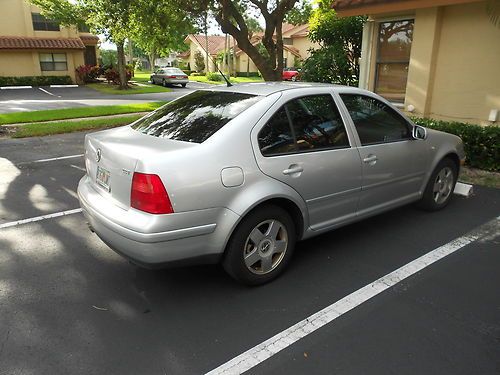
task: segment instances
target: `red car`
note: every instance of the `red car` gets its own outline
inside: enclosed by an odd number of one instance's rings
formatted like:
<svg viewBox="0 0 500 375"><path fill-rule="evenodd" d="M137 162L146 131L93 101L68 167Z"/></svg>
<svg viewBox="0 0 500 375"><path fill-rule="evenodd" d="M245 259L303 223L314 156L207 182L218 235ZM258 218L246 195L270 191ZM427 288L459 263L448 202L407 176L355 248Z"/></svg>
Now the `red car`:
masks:
<svg viewBox="0 0 500 375"><path fill-rule="evenodd" d="M300 80L300 73L298 69L289 67L290 68L284 68L282 74L282 80L295 81Z"/></svg>

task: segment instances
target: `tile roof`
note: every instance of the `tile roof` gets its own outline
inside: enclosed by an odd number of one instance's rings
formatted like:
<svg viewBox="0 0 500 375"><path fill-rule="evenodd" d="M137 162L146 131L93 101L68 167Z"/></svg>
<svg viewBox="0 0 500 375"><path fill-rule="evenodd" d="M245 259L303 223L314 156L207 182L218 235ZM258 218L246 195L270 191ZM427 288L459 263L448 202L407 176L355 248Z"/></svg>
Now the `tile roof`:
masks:
<svg viewBox="0 0 500 375"><path fill-rule="evenodd" d="M97 36L93 35L80 35L79 37L85 45L95 45L99 42L99 38Z"/></svg>
<svg viewBox="0 0 500 375"><path fill-rule="evenodd" d="M391 3L396 2L401 2L406 0L336 0L333 4L333 8L337 10L352 9L360 7L375 5Z"/></svg>
<svg viewBox="0 0 500 375"><path fill-rule="evenodd" d="M212 55L214 55L224 48L225 36L217 35L208 35L208 52ZM188 37L196 40L201 46L205 51L206 43L206 39L205 35L201 34L190 34ZM231 41L231 45L234 43Z"/></svg>
<svg viewBox="0 0 500 375"><path fill-rule="evenodd" d="M80 38L43 38L29 37L7 36L0 36L0 50L25 49L31 50L46 49L56 50L61 49L85 49L85 45Z"/></svg>

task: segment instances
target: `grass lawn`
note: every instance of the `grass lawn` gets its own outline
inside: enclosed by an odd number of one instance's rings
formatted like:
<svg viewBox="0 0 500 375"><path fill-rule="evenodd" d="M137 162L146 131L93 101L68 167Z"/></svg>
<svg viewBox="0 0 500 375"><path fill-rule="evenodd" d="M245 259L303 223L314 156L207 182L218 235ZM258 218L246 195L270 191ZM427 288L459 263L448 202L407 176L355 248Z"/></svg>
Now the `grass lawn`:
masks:
<svg viewBox="0 0 500 375"><path fill-rule="evenodd" d="M151 73L149 72L145 72L141 71L141 72L136 71L135 73L134 71L134 76L131 80L138 82L144 83L148 83L149 79L150 79Z"/></svg>
<svg viewBox="0 0 500 375"><path fill-rule="evenodd" d="M231 83L240 83L259 82L263 82L263 79L260 77L231 77L230 80ZM208 80L206 76L189 76L189 79L193 81L206 83L213 84L225 84L225 80L219 81L212 81Z"/></svg>
<svg viewBox="0 0 500 375"><path fill-rule="evenodd" d="M147 85L143 86L134 85L130 86L128 90L119 90L117 85L104 83L95 83L87 84L86 86L106 94L121 95L139 94L150 93L168 92L173 91L169 88L166 88L158 85L154 85L145 82L141 82L141 85Z"/></svg>
<svg viewBox="0 0 500 375"><path fill-rule="evenodd" d="M167 103L164 101L154 102L136 104L119 105L105 106L96 106L73 108L51 110L47 110L27 112L20 112L4 114L0 114L0 125L18 123L27 123L78 118L102 116L110 115L152 111Z"/></svg>
<svg viewBox="0 0 500 375"><path fill-rule="evenodd" d="M99 129L115 127L129 124L141 117L141 115L132 115L123 117L96 119L91 119L76 121L63 121L51 123L34 123L27 125L20 126L8 129L7 135L14 138L19 138L50 135L54 134L67 133L85 130Z"/></svg>

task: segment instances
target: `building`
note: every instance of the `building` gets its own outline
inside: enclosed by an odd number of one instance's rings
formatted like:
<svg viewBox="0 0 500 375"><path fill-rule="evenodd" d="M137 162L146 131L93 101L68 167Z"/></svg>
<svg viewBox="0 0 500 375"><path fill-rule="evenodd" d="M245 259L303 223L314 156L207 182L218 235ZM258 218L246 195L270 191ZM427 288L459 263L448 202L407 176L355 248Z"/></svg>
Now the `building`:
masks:
<svg viewBox="0 0 500 375"><path fill-rule="evenodd" d="M76 83L75 68L84 64L97 65L97 48L98 38L90 33L85 27L62 27L57 22L47 19L41 15L39 9L24 0L2 0L2 10L0 14L0 76L47 76L68 75Z"/></svg>
<svg viewBox="0 0 500 375"><path fill-rule="evenodd" d="M339 16L368 15L368 22L364 25L362 55L360 63L360 87L376 92L416 115L439 119L486 124L498 123L500 108L500 28L491 22L487 10L487 0L337 0L332 4Z"/></svg>
<svg viewBox="0 0 500 375"><path fill-rule="evenodd" d="M284 67L294 67L300 64L299 62L310 56L308 50L317 46L308 39L308 24L295 26L290 24L283 24L282 32L284 45ZM211 35L207 38L203 35L189 34L184 41L189 45L189 50L177 56L187 64L188 62L191 69L195 70L194 56L198 51L205 57L206 42L208 38L208 50L211 57L209 61L209 71L215 71L216 69L212 61L216 61L217 55L224 51L226 43L226 36L215 35ZM239 49L233 37L228 37L230 49L234 49L236 57L235 68L236 72L257 72L258 70L254 63L248 57L246 53ZM263 33L255 33L251 40L254 45L261 43Z"/></svg>

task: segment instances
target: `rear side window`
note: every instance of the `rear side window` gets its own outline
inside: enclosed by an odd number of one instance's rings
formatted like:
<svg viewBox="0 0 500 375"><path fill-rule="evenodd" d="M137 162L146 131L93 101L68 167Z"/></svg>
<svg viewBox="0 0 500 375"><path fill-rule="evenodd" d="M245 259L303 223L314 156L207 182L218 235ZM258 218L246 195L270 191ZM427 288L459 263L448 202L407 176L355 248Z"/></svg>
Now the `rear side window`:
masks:
<svg viewBox="0 0 500 375"><path fill-rule="evenodd" d="M295 99L287 103L277 111L260 131L258 137L259 146L263 155L268 156L329 149L344 148L349 147L349 143L347 133L339 112L331 95L312 95Z"/></svg>
<svg viewBox="0 0 500 375"><path fill-rule="evenodd" d="M362 145L393 142L404 140L411 138L411 131L409 126L405 119L398 114L391 108L377 99L362 95L344 94L340 94L341 97L354 123Z"/></svg>
<svg viewBox="0 0 500 375"><path fill-rule="evenodd" d="M133 124L132 128L142 133L162 138L197 143L202 143L215 133L230 121L262 98L260 96L238 93L228 92L196 91L165 105Z"/></svg>

